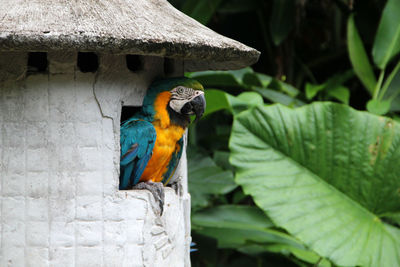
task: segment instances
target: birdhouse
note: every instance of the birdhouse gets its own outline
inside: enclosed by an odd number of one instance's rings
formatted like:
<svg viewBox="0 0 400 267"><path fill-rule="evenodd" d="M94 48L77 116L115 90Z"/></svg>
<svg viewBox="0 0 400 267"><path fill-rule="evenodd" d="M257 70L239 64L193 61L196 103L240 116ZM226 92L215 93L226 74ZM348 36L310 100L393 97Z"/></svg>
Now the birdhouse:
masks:
<svg viewBox="0 0 400 267"><path fill-rule="evenodd" d="M10 1L1 2L0 11L0 234L0 266L190 266L189 251L190 241L190 197L187 190L186 160L184 154L175 174L181 182L177 190L166 188L165 208L162 217L155 212L156 204L151 193L146 190L119 190L120 122L134 113L141 105L147 89L153 80L159 77L183 76L186 71L238 69L256 62L260 52L216 33L173 8L166 0L52 1Z"/></svg>

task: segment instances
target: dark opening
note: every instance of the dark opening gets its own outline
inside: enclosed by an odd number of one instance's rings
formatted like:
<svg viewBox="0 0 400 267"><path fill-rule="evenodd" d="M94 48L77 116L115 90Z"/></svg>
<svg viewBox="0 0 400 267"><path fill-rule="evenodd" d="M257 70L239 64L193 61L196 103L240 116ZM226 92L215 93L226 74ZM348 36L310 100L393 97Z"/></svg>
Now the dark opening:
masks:
<svg viewBox="0 0 400 267"><path fill-rule="evenodd" d="M127 67L130 71L137 72L142 70L143 68L143 62L141 56L137 55L126 55L126 61Z"/></svg>
<svg viewBox="0 0 400 267"><path fill-rule="evenodd" d="M45 52L29 52L28 57L28 73L39 72L46 72L47 70L48 63L47 58L47 53Z"/></svg>
<svg viewBox="0 0 400 267"><path fill-rule="evenodd" d="M98 57L95 53L91 52L79 52L78 55L77 61L77 65L81 72L85 73L90 72L96 72L99 66Z"/></svg>
<svg viewBox="0 0 400 267"><path fill-rule="evenodd" d="M175 70L174 65L174 60L169 58L164 58L164 74L167 76L173 74Z"/></svg>
<svg viewBox="0 0 400 267"><path fill-rule="evenodd" d="M134 115L141 110L141 107L135 106L122 106L121 116L120 121L121 123L132 117Z"/></svg>

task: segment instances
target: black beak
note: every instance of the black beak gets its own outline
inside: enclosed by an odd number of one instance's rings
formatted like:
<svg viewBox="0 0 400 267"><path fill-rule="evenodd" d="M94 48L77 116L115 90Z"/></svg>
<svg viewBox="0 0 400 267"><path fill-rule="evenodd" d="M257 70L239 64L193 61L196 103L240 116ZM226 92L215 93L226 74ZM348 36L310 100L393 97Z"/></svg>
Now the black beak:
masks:
<svg viewBox="0 0 400 267"><path fill-rule="evenodd" d="M192 110L196 116L195 121L194 119L195 124L202 116L203 115L206 108L206 101L203 93L196 97L190 102L192 106Z"/></svg>

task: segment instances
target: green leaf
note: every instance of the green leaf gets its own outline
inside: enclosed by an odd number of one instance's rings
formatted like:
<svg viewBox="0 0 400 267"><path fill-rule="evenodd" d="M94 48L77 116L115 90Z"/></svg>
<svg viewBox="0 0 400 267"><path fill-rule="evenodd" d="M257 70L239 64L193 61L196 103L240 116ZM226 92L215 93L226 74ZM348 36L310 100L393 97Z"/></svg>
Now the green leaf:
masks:
<svg viewBox="0 0 400 267"><path fill-rule="evenodd" d="M259 93L265 98L274 103L278 103L289 106L300 106L305 104L301 101L285 94L277 91L265 88L255 87L253 87L253 90Z"/></svg>
<svg viewBox="0 0 400 267"><path fill-rule="evenodd" d="M219 247L224 248L236 248L247 244L249 241L261 243L276 243L288 245L301 249L305 249L304 246L292 237L280 231L268 228L275 226L269 219L260 209L253 206L233 205L224 205L210 208L194 213L192 217L192 223L197 233L212 237L218 240Z"/></svg>
<svg viewBox="0 0 400 267"><path fill-rule="evenodd" d="M207 227L223 228L242 229L251 230L249 229L258 230L274 226L267 216L258 208L253 206L233 205L223 205L207 209L200 212L196 212L192 217L192 223L198 226Z"/></svg>
<svg viewBox="0 0 400 267"><path fill-rule="evenodd" d="M249 108L254 106L263 104L263 99L258 93L254 92L244 92L236 97L224 92L224 91L213 89L207 89L205 95L207 106L204 116L206 116L217 111L222 110L226 110L230 111L234 115L235 115Z"/></svg>
<svg viewBox="0 0 400 267"><path fill-rule="evenodd" d="M317 84L306 83L305 89L306 93L306 96L308 100L310 100L316 96L318 92L325 90L326 84L322 84L316 85Z"/></svg>
<svg viewBox="0 0 400 267"><path fill-rule="evenodd" d="M230 170L228 169L232 169L232 167L229 162L229 159L230 153L226 151L225 151L218 150L214 151L213 161L219 166L220 166L225 169Z"/></svg>
<svg viewBox="0 0 400 267"><path fill-rule="evenodd" d="M268 75L261 73L256 73L258 72L254 73L257 77L260 82L262 87L266 87L271 83L274 78ZM296 88L295 90L297 90Z"/></svg>
<svg viewBox="0 0 400 267"><path fill-rule="evenodd" d="M200 1L194 0L186 0L183 5L182 8L182 12L183 12L203 24L207 24L210 20L216 11L219 5L221 4L222 0L204 0Z"/></svg>
<svg viewBox="0 0 400 267"><path fill-rule="evenodd" d="M328 95L340 101L345 104L349 104L350 95L350 91L347 87L343 86L337 86L327 91Z"/></svg>
<svg viewBox="0 0 400 267"><path fill-rule="evenodd" d="M232 172L224 170L216 165L210 158L197 151L194 149L188 149L188 177L190 177L188 180L192 203L192 209L199 209L208 206L212 197L216 195L225 194L235 189L237 186L234 182Z"/></svg>
<svg viewBox="0 0 400 267"><path fill-rule="evenodd" d="M243 87L243 80L244 76L248 73L253 73L253 70L249 67L241 69L230 71L207 71L188 73L186 75L187 77L195 79L201 83L205 88L214 87Z"/></svg>
<svg viewBox="0 0 400 267"><path fill-rule="evenodd" d="M330 267L331 265L329 261L325 259L321 259L319 255L312 251L284 244L272 244L267 245L254 244L248 245L238 249L240 251L247 254L255 255L266 252L266 251L274 253L280 253L286 255L292 254L299 259L306 262L313 264L319 264L315 266L322 267ZM307 266L309 265L304 265Z"/></svg>
<svg viewBox="0 0 400 267"><path fill-rule="evenodd" d="M295 0L274 0L273 2L272 13L270 19L270 30L273 42L277 46L281 44L283 40L285 40L288 35L292 29L294 25L295 11Z"/></svg>
<svg viewBox="0 0 400 267"><path fill-rule="evenodd" d="M217 239L219 248L238 248L252 242L263 243L279 243L288 244L292 246L298 246L303 249L306 249L299 242L290 236L276 230L269 229L257 230L247 229L225 228L208 227L200 228L201 229L196 228L196 233L197 233Z"/></svg>
<svg viewBox="0 0 400 267"><path fill-rule="evenodd" d="M359 112L341 104L315 102L314 104L295 109L290 109L280 105L256 107L235 117L230 144L232 153L231 162L237 169L236 182L242 186L245 193L251 195L258 206L263 209L276 225L284 228L320 255L330 259L337 265L350 266L400 266L400 230L379 220L379 215L400 210L400 199L398 192L400 185L400 125L389 118L380 117L364 112Z"/></svg>
<svg viewBox="0 0 400 267"><path fill-rule="evenodd" d="M253 72L252 68L248 67L237 70L230 70L225 72L232 74L231 75L235 77L235 78L239 83L243 85L243 80L246 75L246 74L253 73Z"/></svg>
<svg viewBox="0 0 400 267"><path fill-rule="evenodd" d="M369 100L367 104L367 110L372 113L378 115L383 115L387 113L390 109L391 105L391 101L389 100L383 100L381 101L377 99L371 99L373 100Z"/></svg>
<svg viewBox="0 0 400 267"><path fill-rule="evenodd" d="M376 79L372 67L370 63L363 44L356 27L353 15L351 15L348 20L347 29L348 49L351 62L355 72L358 77L367 90L372 94L376 85Z"/></svg>
<svg viewBox="0 0 400 267"><path fill-rule="evenodd" d="M400 11L400 0L388 0L382 14L381 20L379 24L377 32L373 46L372 53L375 64L381 69L385 69L389 61L400 52L400 21L399 17Z"/></svg>
<svg viewBox="0 0 400 267"><path fill-rule="evenodd" d="M287 83L279 81L280 84L283 92L284 92L290 96L292 97L296 97L300 92L298 89Z"/></svg>
<svg viewBox="0 0 400 267"><path fill-rule="evenodd" d="M238 98L226 93L226 97L229 104L229 108L232 114L235 115L247 109L252 106L250 103L250 105L247 103Z"/></svg>
<svg viewBox="0 0 400 267"><path fill-rule="evenodd" d="M244 92L237 96L237 100L238 99L246 103L250 107L265 104L261 95L255 92Z"/></svg>
<svg viewBox="0 0 400 267"><path fill-rule="evenodd" d="M272 78L272 80L267 85L263 86L266 87L270 89L274 89L285 93L291 97L295 97L299 94L299 90L294 87L291 85L274 78ZM259 75L258 75L259 77L261 76Z"/></svg>
<svg viewBox="0 0 400 267"><path fill-rule="evenodd" d="M322 258L317 254L314 252L307 250L299 249L295 247L293 247L287 246L287 249L294 255L298 258L306 262L308 262L314 264L319 267L328 267L332 266L330 262L326 259Z"/></svg>
<svg viewBox="0 0 400 267"><path fill-rule="evenodd" d="M256 74L258 73L246 73L243 77L243 83L245 86L246 87L250 88L252 86L263 86L263 81L260 80L259 75Z"/></svg>
<svg viewBox="0 0 400 267"><path fill-rule="evenodd" d="M240 87L241 85L240 81L239 81L231 74L227 72L217 71L202 71L204 72L199 72L191 73L186 75L187 77L195 79L201 83L205 88L222 87Z"/></svg>
<svg viewBox="0 0 400 267"><path fill-rule="evenodd" d="M327 80L325 83L318 85L307 83L305 88L306 90L306 96L309 100L315 97L319 92L324 91L327 95L336 99L346 104L348 104L350 96L350 92L348 88L341 85L354 76L353 70L349 70L342 73L337 74Z"/></svg>
<svg viewBox="0 0 400 267"><path fill-rule="evenodd" d="M227 99L226 94L224 91L212 89L209 89L205 91L205 95L206 103L207 103L206 110L204 114L204 116L206 116L215 112L225 109L230 110L230 105Z"/></svg>
<svg viewBox="0 0 400 267"><path fill-rule="evenodd" d="M392 100L391 109L391 111L398 111L400 110L398 107L400 91L400 60L396 65L395 67L386 79L381 92L382 99L387 99Z"/></svg>

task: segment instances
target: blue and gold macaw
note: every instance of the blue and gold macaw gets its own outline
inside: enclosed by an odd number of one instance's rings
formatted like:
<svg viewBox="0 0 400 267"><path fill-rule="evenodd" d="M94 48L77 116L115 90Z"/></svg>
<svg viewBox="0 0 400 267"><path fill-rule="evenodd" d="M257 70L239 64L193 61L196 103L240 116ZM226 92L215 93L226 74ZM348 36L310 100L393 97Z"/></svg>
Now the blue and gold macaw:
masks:
<svg viewBox="0 0 400 267"><path fill-rule="evenodd" d="M187 127L190 123L190 115L196 115L196 121L200 118L204 112L206 103L205 102L203 86L198 82L192 79L186 78L172 78L156 81L150 86L144 99L141 111L126 121L122 123L120 139L121 145L120 178L120 190L130 189L134 187L140 189L149 189L160 204L161 214L164 200L163 186L170 182L176 168L182 155L183 143L183 135Z"/></svg>

